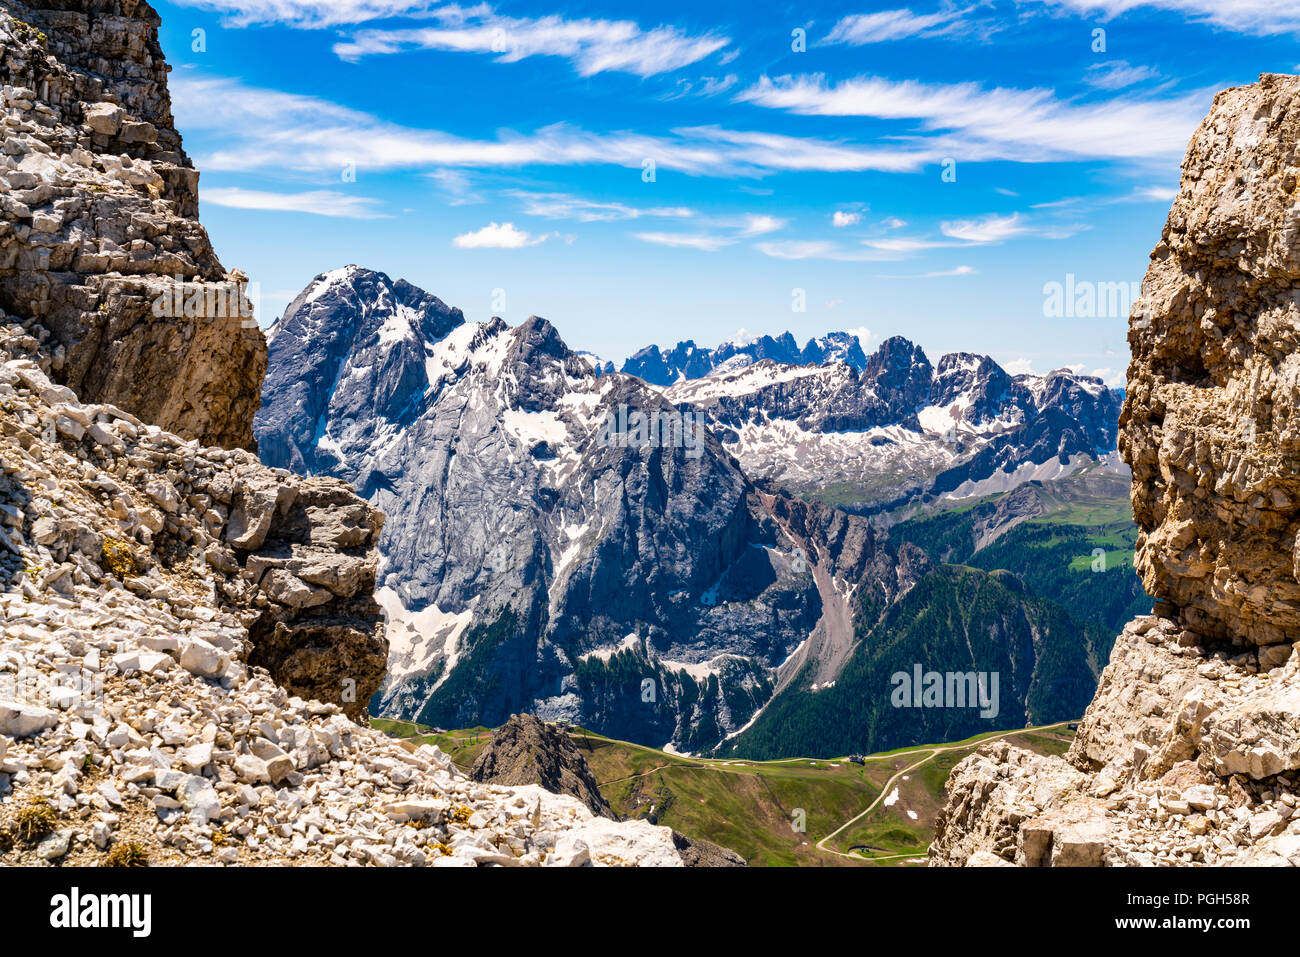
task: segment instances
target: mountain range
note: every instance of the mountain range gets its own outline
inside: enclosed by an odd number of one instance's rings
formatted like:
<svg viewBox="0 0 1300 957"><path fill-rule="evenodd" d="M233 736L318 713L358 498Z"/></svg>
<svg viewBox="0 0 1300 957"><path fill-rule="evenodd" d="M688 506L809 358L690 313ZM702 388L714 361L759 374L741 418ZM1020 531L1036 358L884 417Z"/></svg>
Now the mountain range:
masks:
<svg viewBox="0 0 1300 957"><path fill-rule="evenodd" d="M948 595L952 576L919 545L891 538L875 514L986 486L997 490L1103 466L1113 451L1119 397L1099 381L1064 371L1041 377L1009 376L987 357L947 355L934 367L919 347L895 337L866 357L856 336L838 332L798 348L790 334L712 349L642 350L618 374L569 349L551 323L534 316L515 328L496 318L479 324L409 283L353 265L317 276L269 332L269 369L254 432L265 464L346 479L385 514L377 595L388 616L389 672L371 707L376 714L447 726L498 724L521 710L577 722L606 734L685 752L741 746L771 701L801 701L835 683L867 637L922 580ZM1044 658L1082 627L1045 620L1013 586L989 580L999 611L973 625L993 634L994 657L1015 657L1013 691L1021 717ZM1087 702L1097 671L1087 651L1071 673ZM1005 633L1011 619L1023 622L1014 654Z"/></svg>

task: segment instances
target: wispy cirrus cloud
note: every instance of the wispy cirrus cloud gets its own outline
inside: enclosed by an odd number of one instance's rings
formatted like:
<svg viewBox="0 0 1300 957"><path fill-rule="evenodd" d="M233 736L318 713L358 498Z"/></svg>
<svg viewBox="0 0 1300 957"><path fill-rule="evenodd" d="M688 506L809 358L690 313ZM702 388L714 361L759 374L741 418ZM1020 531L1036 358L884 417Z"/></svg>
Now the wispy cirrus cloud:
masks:
<svg viewBox="0 0 1300 957"><path fill-rule="evenodd" d="M1164 98L1119 97L1097 103L1062 100L1048 89L985 88L976 83L936 84L862 76L832 84L821 74L759 78L759 82L734 96L734 100L803 115L872 117L881 120L917 120L922 131L944 134L931 137L899 136L900 144L924 145L931 149L949 149L949 155L970 160L1010 160L1032 162L1086 159L1145 159L1180 156L1212 97L1209 91Z"/></svg>
<svg viewBox="0 0 1300 957"><path fill-rule="evenodd" d="M356 24L374 20L421 15L441 5L437 0L172 0L177 6L194 8L221 14L224 26L235 27L277 24L306 29L315 29Z"/></svg>
<svg viewBox="0 0 1300 957"><path fill-rule="evenodd" d="M713 231L707 232L679 233L675 232L649 232L637 233L633 236L641 241L665 246L694 249L713 252L741 241L779 231L788 224L789 220L764 214L745 214L738 216L723 216L707 218L702 224Z"/></svg>
<svg viewBox="0 0 1300 957"><path fill-rule="evenodd" d="M705 98L720 95L735 86L739 81L738 75L732 73L723 77L707 76L701 77L697 80L680 79L674 89L659 98L665 101L679 100L688 97L698 97Z"/></svg>
<svg viewBox="0 0 1300 957"><path fill-rule="evenodd" d="M361 30L333 47L336 56L351 62L365 57L425 50L491 54L501 63L514 63L536 55L567 58L581 77L610 71L625 72L644 77L670 72L702 60L730 45L730 38L714 33L693 34L673 26L659 26L645 30L632 20L568 19L555 14L538 18L502 16L485 3L468 8L453 4L429 11L426 17L433 25Z"/></svg>
<svg viewBox="0 0 1300 957"><path fill-rule="evenodd" d="M209 171L273 170L317 173L349 167L374 171L541 166L613 165L640 169L648 158L658 166L692 175L755 177L782 171L858 172L869 170L911 172L938 161L941 155L926 147L871 146L756 131L737 131L715 126L676 128L661 136L623 131L598 133L560 122L526 133L504 130L491 139L466 138L440 131L406 127L317 97L246 86L235 79L180 73L171 82L174 109L180 129L211 132L218 145L197 158L200 166Z"/></svg>
<svg viewBox="0 0 1300 957"><path fill-rule="evenodd" d="M1159 72L1149 66L1141 65L1135 66L1122 59L1091 65L1084 75L1084 82L1095 88L1105 90L1117 90L1160 77Z"/></svg>
<svg viewBox="0 0 1300 957"><path fill-rule="evenodd" d="M710 252L714 252L733 244L737 241L736 237L701 233L690 234L659 232L640 232L633 234L635 239L648 243L677 248L687 248Z"/></svg>
<svg viewBox="0 0 1300 957"><path fill-rule="evenodd" d="M976 27L967 17L974 7L942 9L933 13L919 14L907 8L893 9L864 14L854 14L846 16L837 21L830 32L818 45L847 45L856 46L915 38L924 39L965 35Z"/></svg>
<svg viewBox="0 0 1300 957"><path fill-rule="evenodd" d="M1023 3L1038 2L1081 15L1114 18L1135 10L1149 10L1176 14L1188 20L1237 32L1259 36L1278 35L1300 35L1300 3L1295 0L1018 0Z"/></svg>
<svg viewBox="0 0 1300 957"><path fill-rule="evenodd" d="M909 279L926 279L973 275L978 272L971 266L961 265L952 269L914 274L900 275L892 275L880 274L875 278L904 280Z"/></svg>
<svg viewBox="0 0 1300 957"><path fill-rule="evenodd" d="M689 218L695 216L695 211L687 207L635 207L620 202L591 200L566 193L552 192L532 192L518 189L505 191L507 195L522 201L527 215L556 219L567 219L582 222L604 222L637 219L644 217Z"/></svg>
<svg viewBox="0 0 1300 957"><path fill-rule="evenodd" d="M390 218L377 209L380 204L379 200L331 190L319 190L291 193L255 190L233 187L203 189L200 200L214 205L241 209L304 213L330 217L362 219Z"/></svg>
<svg viewBox="0 0 1300 957"><path fill-rule="evenodd" d="M982 217L942 222L940 229L943 235L970 244L982 244L995 243L1028 232L1030 227L1019 213L1004 216L994 214Z"/></svg>

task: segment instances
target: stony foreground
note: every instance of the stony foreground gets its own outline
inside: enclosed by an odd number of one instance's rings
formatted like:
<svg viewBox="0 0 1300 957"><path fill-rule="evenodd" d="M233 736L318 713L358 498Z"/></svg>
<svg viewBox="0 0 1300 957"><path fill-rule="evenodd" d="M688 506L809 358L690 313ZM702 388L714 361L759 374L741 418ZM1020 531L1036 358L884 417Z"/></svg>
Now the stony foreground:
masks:
<svg viewBox="0 0 1300 957"><path fill-rule="evenodd" d="M107 405L83 405L26 359L0 364L0 524L0 859L7 863L131 863L463 865L681 864L669 829L596 817L577 800L532 786L509 788L473 783L432 746L412 750L350 720L347 692L335 704L292 695L254 662L263 651L248 628L268 621L309 643L313 628L333 627L332 640L349 630L300 616L352 600L373 577L373 511L339 483L325 483L336 504L309 507L293 522L293 504L322 493L319 484L263 468L249 454L189 444ZM358 677L350 677L347 644L324 644L313 652L330 665L331 680L364 704L378 677L366 677L375 640L356 619ZM290 685L303 669L290 655L274 662ZM285 523L300 541L266 544ZM270 642L277 628L263 626L259 635Z"/></svg>
<svg viewBox="0 0 1300 957"><path fill-rule="evenodd" d="M1255 649L1213 649L1198 644L1198 637L1168 619L1148 617L1129 623L1119 641L1067 759L1038 755L997 741L956 765L947 785L949 800L938 823L930 863L951 865L1014 864L1029 866L1245 865L1300 864L1300 664L1300 654L1282 661L1275 645L1266 659Z"/></svg>

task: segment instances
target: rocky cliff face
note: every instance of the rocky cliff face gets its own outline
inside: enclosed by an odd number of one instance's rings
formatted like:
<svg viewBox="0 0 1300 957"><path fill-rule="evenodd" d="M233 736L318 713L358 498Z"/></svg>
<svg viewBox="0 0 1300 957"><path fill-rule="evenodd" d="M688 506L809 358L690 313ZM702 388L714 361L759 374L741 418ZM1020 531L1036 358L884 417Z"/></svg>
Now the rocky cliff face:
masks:
<svg viewBox="0 0 1300 957"><path fill-rule="evenodd" d="M1120 446L1133 471L1133 506L1141 530L1136 562L1148 592L1158 599L1156 616L1138 618L1124 629L1065 762L995 745L957 765L948 784L949 796L931 851L932 863L1106 864L1201 863L1300 864L1300 656L1297 652L1296 504L1300 491L1300 435L1294 418L1300 379L1295 349L1300 326L1294 291L1300 284L1300 245L1294 199L1299 173L1300 77L1264 75L1256 85L1223 91L1190 143L1179 193L1157 247L1129 330L1133 354Z"/></svg>
<svg viewBox="0 0 1300 957"><path fill-rule="evenodd" d="M186 438L226 447L248 446L266 361L264 341L246 301L244 276L224 270L198 221L197 177L173 125L155 11L138 0L83 0L28 4L3 0L0 4L0 81L4 150L0 158L0 309L8 314L7 342L10 353L27 352L59 383L71 387L84 401L109 403Z"/></svg>

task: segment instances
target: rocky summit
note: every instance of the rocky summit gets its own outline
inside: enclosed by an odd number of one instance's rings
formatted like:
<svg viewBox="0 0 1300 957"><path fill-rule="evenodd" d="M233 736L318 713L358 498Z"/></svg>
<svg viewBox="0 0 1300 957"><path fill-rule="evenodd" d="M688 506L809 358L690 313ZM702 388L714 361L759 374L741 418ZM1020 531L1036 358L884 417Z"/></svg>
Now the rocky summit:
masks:
<svg viewBox="0 0 1300 957"><path fill-rule="evenodd" d="M575 744L564 731L531 715L512 715L508 721L494 732L490 743L479 755L470 773L475 781L508 784L537 784L554 793L567 794L579 800L595 814L613 817L609 805L598 789L594 775Z"/></svg>
<svg viewBox="0 0 1300 957"><path fill-rule="evenodd" d="M505 787L471 781L435 747L407 747L365 727L365 706L384 678L388 647L375 590L384 515L340 479L266 467L248 450L265 361L263 334L215 293L232 287L242 297L243 277L223 272L195 218L197 179L171 126L154 11L132 0L85 0L26 6L0 2L0 60L5 148L0 161L0 516L0 862L7 864L267 864L484 866L681 865L682 859L670 829L598 817L578 800L533 786Z"/></svg>
<svg viewBox="0 0 1300 957"><path fill-rule="evenodd" d="M266 363L265 343L248 302L245 276L224 270L198 220L197 176L173 124L155 11L140 0L82 0L28 4L0 1L0 91L4 146L0 159L0 312L0 336L11 353L32 355L57 383L69 386L85 401L109 403L186 438L223 446L248 446Z"/></svg>
<svg viewBox="0 0 1300 957"><path fill-rule="evenodd" d="M1263 75L1256 85L1222 91L1188 146L1181 184L1129 324L1133 356L1119 446L1133 470L1132 501L1140 529L1136 564L1157 604L1156 615L1140 617L1124 628L1066 759L1036 756L1000 743L991 746L955 767L930 856L933 864L1114 865L1149 864L1300 864L1300 671L1295 503L1300 492L1296 345L1300 321L1294 291L1300 280L1300 242L1295 229L1296 144L1300 121L1300 77Z"/></svg>

